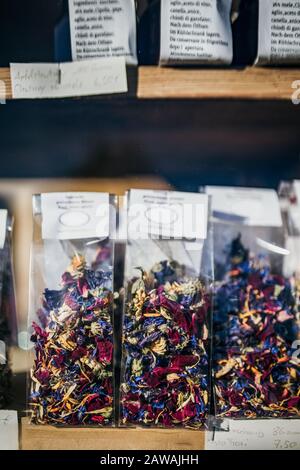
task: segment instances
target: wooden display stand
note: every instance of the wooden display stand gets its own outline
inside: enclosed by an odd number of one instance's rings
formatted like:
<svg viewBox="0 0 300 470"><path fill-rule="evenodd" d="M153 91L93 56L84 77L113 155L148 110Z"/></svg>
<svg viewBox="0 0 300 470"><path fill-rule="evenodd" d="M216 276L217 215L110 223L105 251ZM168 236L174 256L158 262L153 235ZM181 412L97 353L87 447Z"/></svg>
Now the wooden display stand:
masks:
<svg viewBox="0 0 300 470"><path fill-rule="evenodd" d="M23 418L21 425L21 449L24 450L119 450L169 450L167 451L180 450L193 451L204 450L205 433L201 431L197 431L180 429L172 430L135 428L137 429L119 428L60 428L49 426L39 426L30 424L27 418Z"/></svg>

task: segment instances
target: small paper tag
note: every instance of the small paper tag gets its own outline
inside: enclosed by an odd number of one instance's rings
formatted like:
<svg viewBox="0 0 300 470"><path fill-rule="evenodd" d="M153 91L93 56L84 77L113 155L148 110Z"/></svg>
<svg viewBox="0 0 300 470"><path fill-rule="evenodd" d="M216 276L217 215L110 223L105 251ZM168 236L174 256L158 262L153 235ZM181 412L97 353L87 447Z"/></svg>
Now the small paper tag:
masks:
<svg viewBox="0 0 300 470"><path fill-rule="evenodd" d="M18 420L17 411L9 410L0 410L0 450L19 450L18 437Z"/></svg>
<svg viewBox="0 0 300 470"><path fill-rule="evenodd" d="M6 236L7 218L7 214L8 214L6 209L1 209L0 212L0 249L3 249L4 247Z"/></svg>
<svg viewBox="0 0 300 470"><path fill-rule="evenodd" d="M187 2L183 0L171 1L173 0L165 0L161 2L161 38L160 61L161 65L170 64L204 64L231 64L233 55L232 33L231 29L230 16L232 4L231 0L209 0L202 2L195 0Z"/></svg>
<svg viewBox="0 0 300 470"><path fill-rule="evenodd" d="M109 206L109 193L79 193L76 192L72 193L47 193L41 195L42 227L42 239L58 239L62 240L71 239L100 238L105 238L109 236L109 223L110 219L109 215L110 211Z"/></svg>
<svg viewBox="0 0 300 470"><path fill-rule="evenodd" d="M299 420L294 420L270 419L268 420L255 420L251 421L241 420L229 420L229 432L224 431L206 432L205 441L205 449L208 450L300 450L300 431Z"/></svg>
<svg viewBox="0 0 300 470"><path fill-rule="evenodd" d="M132 239L152 238L151 237L166 239L205 239L207 235L208 201L208 196L204 194L200 194L180 192L147 190L130 190L129 195L128 218L128 237Z"/></svg>
<svg viewBox="0 0 300 470"><path fill-rule="evenodd" d="M112 1L102 0L69 0L69 10L72 56L73 60L79 60L96 57L115 57L124 56L128 64L137 64L136 29L136 13L134 0L116 0Z"/></svg>
<svg viewBox="0 0 300 470"><path fill-rule="evenodd" d="M282 220L278 196L275 190L255 188L206 186L206 193L212 197L212 209L213 215L228 220L236 220L238 223L249 226L282 227Z"/></svg>
<svg viewBox="0 0 300 470"><path fill-rule="evenodd" d="M256 63L260 65L270 64L299 63L300 53L300 38L299 33L300 25L299 4L298 0L292 0L288 1L282 0L273 1L259 0L258 31L258 55Z"/></svg>
<svg viewBox="0 0 300 470"><path fill-rule="evenodd" d="M126 65L124 57L116 57L114 58L94 59L77 62L63 63L29 63L25 64L19 63L13 63L10 65L12 85L12 94L14 99L55 98L108 94L119 93L124 93L128 91Z"/></svg>

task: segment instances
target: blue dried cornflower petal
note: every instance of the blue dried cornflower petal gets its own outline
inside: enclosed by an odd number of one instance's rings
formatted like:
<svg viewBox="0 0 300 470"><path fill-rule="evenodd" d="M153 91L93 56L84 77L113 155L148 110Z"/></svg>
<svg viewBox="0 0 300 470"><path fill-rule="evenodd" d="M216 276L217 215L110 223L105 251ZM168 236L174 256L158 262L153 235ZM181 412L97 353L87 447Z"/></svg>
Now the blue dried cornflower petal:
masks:
<svg viewBox="0 0 300 470"><path fill-rule="evenodd" d="M46 302L47 307L51 310L53 310L61 307L63 302L64 296L66 291L63 289L59 291L54 290L50 290L46 288L44 293L44 297Z"/></svg>

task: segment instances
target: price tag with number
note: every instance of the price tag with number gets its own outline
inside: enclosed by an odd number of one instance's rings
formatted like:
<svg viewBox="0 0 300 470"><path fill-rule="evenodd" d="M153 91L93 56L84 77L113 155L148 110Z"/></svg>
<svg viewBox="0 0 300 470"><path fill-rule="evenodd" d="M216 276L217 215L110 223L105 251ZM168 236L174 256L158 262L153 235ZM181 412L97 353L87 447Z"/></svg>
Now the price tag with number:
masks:
<svg viewBox="0 0 300 470"><path fill-rule="evenodd" d="M269 420L255 420L251 421L239 420L229 420L229 431L219 431L206 433L206 444L205 446L207 450L300 450L300 421L296 419L284 420L271 419Z"/></svg>

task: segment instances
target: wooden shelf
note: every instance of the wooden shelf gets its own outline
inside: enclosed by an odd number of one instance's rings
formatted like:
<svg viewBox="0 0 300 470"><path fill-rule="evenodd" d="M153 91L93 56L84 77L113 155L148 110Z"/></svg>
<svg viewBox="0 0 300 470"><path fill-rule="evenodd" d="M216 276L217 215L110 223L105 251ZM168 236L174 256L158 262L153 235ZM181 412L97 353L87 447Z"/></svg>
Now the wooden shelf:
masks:
<svg viewBox="0 0 300 470"><path fill-rule="evenodd" d="M290 100L293 91L292 86L293 81L300 80L300 68L261 68L251 67L238 70L226 69L169 68L164 67L149 66L138 68L137 98L142 99L212 99L259 100ZM3 96L3 87L0 86L0 98L12 99L11 82L9 68L0 68L0 80L4 81L5 87L5 96Z"/></svg>
<svg viewBox="0 0 300 470"><path fill-rule="evenodd" d="M38 426L29 424L28 418L22 418L21 429L21 450L111 450L166 450L170 451L177 450L184 450L191 451L204 449L204 432L199 431L187 430L142 429L100 428L60 428L48 426Z"/></svg>
<svg viewBox="0 0 300 470"><path fill-rule="evenodd" d="M0 68L0 79L2 83L3 81L4 83L4 90L3 88L3 84L1 83L0 84L0 100L5 99L11 99L12 97L11 81L10 74L10 69L8 68Z"/></svg>
<svg viewBox="0 0 300 470"><path fill-rule="evenodd" d="M138 90L137 94L139 98L148 99L168 98L179 99L201 99L274 100L290 100L293 91L291 86L293 82L300 79L300 69L257 68L253 67L238 70L228 69L194 69L150 67L140 67L139 72Z"/></svg>

